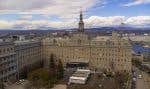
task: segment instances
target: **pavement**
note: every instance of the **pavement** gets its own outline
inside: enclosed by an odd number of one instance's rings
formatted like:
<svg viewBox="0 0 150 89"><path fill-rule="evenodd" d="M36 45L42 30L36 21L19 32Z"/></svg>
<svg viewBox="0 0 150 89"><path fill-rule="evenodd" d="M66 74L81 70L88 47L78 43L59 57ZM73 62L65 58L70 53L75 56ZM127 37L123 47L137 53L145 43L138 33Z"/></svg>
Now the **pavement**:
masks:
<svg viewBox="0 0 150 89"><path fill-rule="evenodd" d="M145 89L150 89L150 75L146 74L148 73L142 72L144 84L145 85Z"/></svg>
<svg viewBox="0 0 150 89"><path fill-rule="evenodd" d="M59 85L55 85L54 88L51 89L67 89L67 85L61 84L57 84Z"/></svg>
<svg viewBox="0 0 150 89"><path fill-rule="evenodd" d="M24 89L23 86L19 85L16 85L14 84L10 86L5 88L6 89Z"/></svg>
<svg viewBox="0 0 150 89"><path fill-rule="evenodd" d="M142 71L141 71L138 69L136 69L137 74L140 75L138 74L142 75L142 78L141 79L137 78L136 85L136 89L150 89L150 76L146 73Z"/></svg>
<svg viewBox="0 0 150 89"><path fill-rule="evenodd" d="M25 81L19 84L15 83L6 87L5 89L24 89L24 87L28 82L29 81Z"/></svg>
<svg viewBox="0 0 150 89"><path fill-rule="evenodd" d="M144 80L142 79L137 79L136 85L136 89L147 89L145 87Z"/></svg>
<svg viewBox="0 0 150 89"><path fill-rule="evenodd" d="M26 83L21 84L17 85L19 84L13 84L5 88L6 89L26 89L24 87ZM61 84L57 84L59 85L55 85L54 88L51 89L67 89L67 85Z"/></svg>

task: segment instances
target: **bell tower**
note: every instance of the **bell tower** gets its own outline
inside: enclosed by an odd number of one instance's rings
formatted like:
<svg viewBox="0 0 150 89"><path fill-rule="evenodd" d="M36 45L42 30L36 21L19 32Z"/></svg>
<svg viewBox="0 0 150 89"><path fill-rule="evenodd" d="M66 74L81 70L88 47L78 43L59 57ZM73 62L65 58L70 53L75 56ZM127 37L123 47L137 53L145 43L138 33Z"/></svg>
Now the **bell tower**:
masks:
<svg viewBox="0 0 150 89"><path fill-rule="evenodd" d="M84 25L83 18L82 11L80 11L80 16L79 27L78 32L84 32Z"/></svg>

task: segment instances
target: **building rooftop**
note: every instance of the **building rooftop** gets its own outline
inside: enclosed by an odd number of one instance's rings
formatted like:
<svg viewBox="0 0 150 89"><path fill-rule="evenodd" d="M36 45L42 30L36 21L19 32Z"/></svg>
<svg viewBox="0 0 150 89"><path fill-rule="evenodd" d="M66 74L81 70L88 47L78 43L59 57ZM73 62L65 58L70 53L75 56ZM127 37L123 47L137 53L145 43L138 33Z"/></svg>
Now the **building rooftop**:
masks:
<svg viewBox="0 0 150 89"><path fill-rule="evenodd" d="M110 36L97 36L97 37L92 40L94 41L106 41L110 39Z"/></svg>
<svg viewBox="0 0 150 89"><path fill-rule="evenodd" d="M15 41L14 43L17 45L25 44L38 42L38 40L24 40L22 41Z"/></svg>
<svg viewBox="0 0 150 89"><path fill-rule="evenodd" d="M0 41L0 46L5 45L12 45L14 43L10 41Z"/></svg>

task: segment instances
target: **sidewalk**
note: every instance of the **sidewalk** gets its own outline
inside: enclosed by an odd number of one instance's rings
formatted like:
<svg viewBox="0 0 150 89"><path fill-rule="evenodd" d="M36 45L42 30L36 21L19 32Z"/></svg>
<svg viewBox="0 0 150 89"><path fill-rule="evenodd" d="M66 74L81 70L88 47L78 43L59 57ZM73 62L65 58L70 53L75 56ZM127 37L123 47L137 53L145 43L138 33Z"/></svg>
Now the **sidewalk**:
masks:
<svg viewBox="0 0 150 89"><path fill-rule="evenodd" d="M57 85L53 88L51 89L67 89L67 85L57 84L59 85Z"/></svg>

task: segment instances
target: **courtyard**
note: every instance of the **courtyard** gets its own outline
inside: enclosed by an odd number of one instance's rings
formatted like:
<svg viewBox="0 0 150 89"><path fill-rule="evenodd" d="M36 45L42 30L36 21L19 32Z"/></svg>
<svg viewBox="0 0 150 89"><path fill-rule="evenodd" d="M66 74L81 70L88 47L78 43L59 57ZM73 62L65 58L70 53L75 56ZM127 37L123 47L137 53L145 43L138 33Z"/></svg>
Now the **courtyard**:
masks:
<svg viewBox="0 0 150 89"><path fill-rule="evenodd" d="M89 79L86 84L83 85L79 84L72 84L67 86L67 89L116 89L117 84L116 84L114 79L112 78L106 78L102 77L97 74L92 74L90 78Z"/></svg>
<svg viewBox="0 0 150 89"><path fill-rule="evenodd" d="M64 73L64 77L55 84L54 84L53 88L50 89L125 89L123 88L118 88L121 86L119 85L124 86L119 83L122 82L124 83L125 78L124 77L126 76L119 77L118 75L116 78L116 75L114 76L103 74L105 73L92 72L86 83L87 84L68 84L69 78L73 73L74 73L75 69L66 69ZM18 83L13 84L6 88L7 89L34 89L31 85L30 87L30 82L27 80L25 80L25 81L18 84ZM42 87L44 88L39 88L42 89L48 89L46 88ZM120 78L122 79L124 80L120 80Z"/></svg>

